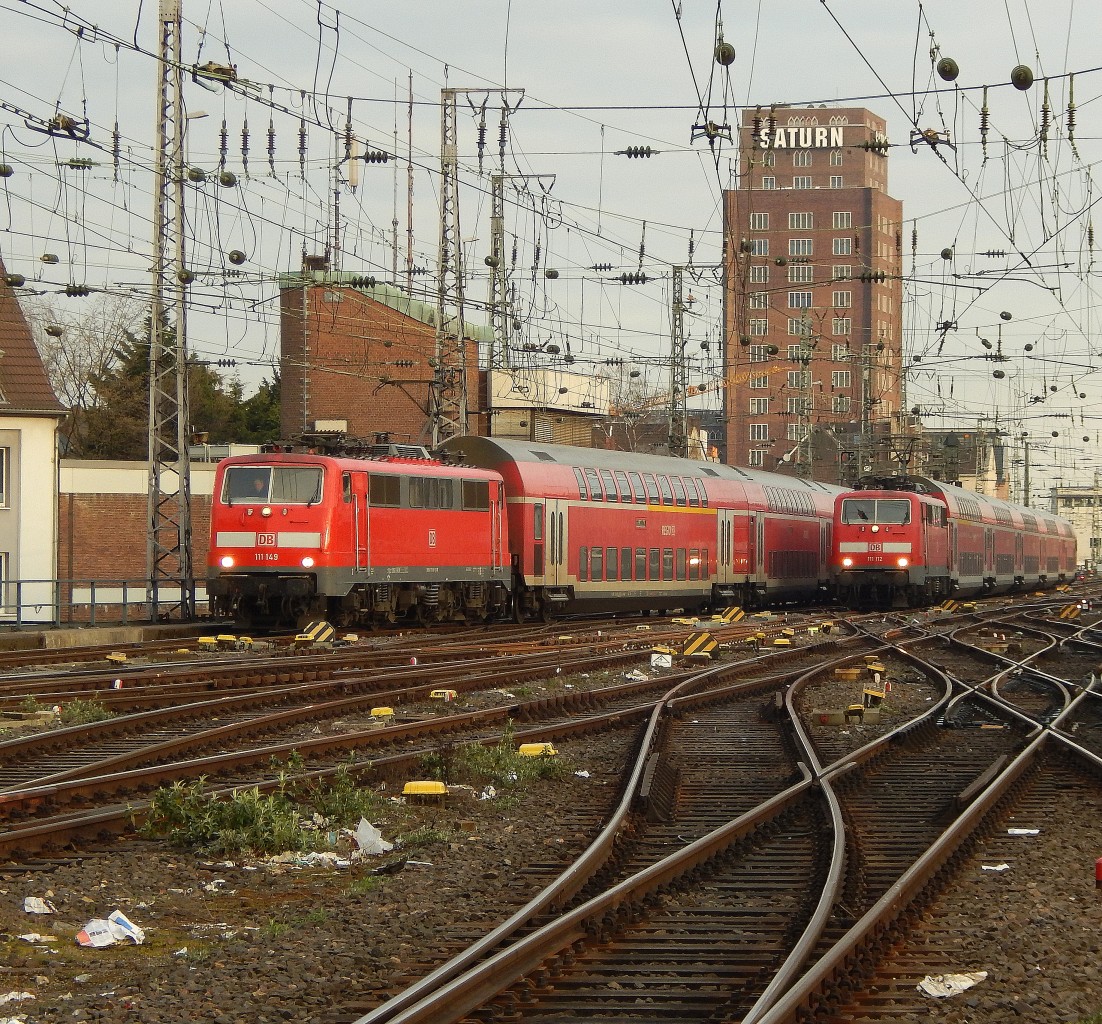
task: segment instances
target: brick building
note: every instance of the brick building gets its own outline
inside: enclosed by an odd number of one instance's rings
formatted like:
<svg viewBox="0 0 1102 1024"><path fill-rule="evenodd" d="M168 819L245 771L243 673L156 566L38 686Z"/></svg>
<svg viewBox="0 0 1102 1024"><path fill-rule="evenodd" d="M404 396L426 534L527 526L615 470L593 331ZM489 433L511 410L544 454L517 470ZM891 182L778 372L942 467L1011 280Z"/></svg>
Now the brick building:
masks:
<svg viewBox="0 0 1102 1024"><path fill-rule="evenodd" d="M725 405L728 462L784 472L801 472L823 480L836 480L847 449L857 449L878 424L900 424L902 359L901 266L902 205L887 194L886 121L864 108L780 108L744 112L740 132L740 174L737 188L725 193L726 270L730 288L726 318Z"/></svg>
<svg viewBox="0 0 1102 1024"><path fill-rule="evenodd" d="M432 428L428 413L436 334L436 307L389 286L350 273L330 272L314 259L303 274L285 275L280 282L281 346L281 427L285 438L314 429L342 429L354 436L369 437L376 432L388 432L398 442L429 444ZM478 373L479 343L490 340L488 329L466 324L466 369L469 395L470 433L485 433L485 392Z"/></svg>

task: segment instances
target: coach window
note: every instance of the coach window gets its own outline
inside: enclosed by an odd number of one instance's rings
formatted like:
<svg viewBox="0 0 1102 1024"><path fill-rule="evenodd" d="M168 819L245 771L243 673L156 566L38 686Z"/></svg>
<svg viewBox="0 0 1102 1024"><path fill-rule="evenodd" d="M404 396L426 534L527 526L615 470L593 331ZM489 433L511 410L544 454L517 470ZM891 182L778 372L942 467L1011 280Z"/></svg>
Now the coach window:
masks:
<svg viewBox="0 0 1102 1024"><path fill-rule="evenodd" d="M682 581L686 580L686 549L679 547L676 551L675 575L677 580Z"/></svg>
<svg viewBox="0 0 1102 1024"><path fill-rule="evenodd" d="M709 559L709 552L707 548L703 548L701 554L701 572L700 576L701 580L708 580L710 576Z"/></svg>
<svg viewBox="0 0 1102 1024"><path fill-rule="evenodd" d="M594 547L591 552L592 564L591 580L595 582L600 581L604 579L603 561L603 549L600 547Z"/></svg>
<svg viewBox="0 0 1102 1024"><path fill-rule="evenodd" d="M664 548L662 551L662 580L673 580L674 556L673 548Z"/></svg>
<svg viewBox="0 0 1102 1024"><path fill-rule="evenodd" d="M533 539L536 541L542 541L543 533L544 507L542 503L536 503L533 507Z"/></svg>
<svg viewBox="0 0 1102 1024"><path fill-rule="evenodd" d="M583 500L587 500L587 490L584 476L580 468L574 467L573 470L578 486L579 492L579 498Z"/></svg>
<svg viewBox="0 0 1102 1024"><path fill-rule="evenodd" d="M660 500L658 488L655 478L652 474L644 474L643 477L646 487L648 502L651 504L659 504Z"/></svg>
<svg viewBox="0 0 1102 1024"><path fill-rule="evenodd" d="M684 507L687 503L685 489L680 478L672 475L671 480L675 496L675 501L676 505Z"/></svg>
<svg viewBox="0 0 1102 1024"><path fill-rule="evenodd" d="M628 547L621 548L620 559L622 579L629 580L632 578L632 549Z"/></svg>
<svg viewBox="0 0 1102 1024"><path fill-rule="evenodd" d="M586 468L585 474L589 487L590 499L594 501L602 501L604 497L602 488L596 469Z"/></svg>
<svg viewBox="0 0 1102 1024"><path fill-rule="evenodd" d="M662 504L667 505L674 505L672 490L668 478L662 475L658 475L657 478L662 497Z"/></svg>
<svg viewBox="0 0 1102 1024"><path fill-rule="evenodd" d="M408 503L410 508L420 508L424 507L423 485L424 481L420 478L410 478L408 482Z"/></svg>
<svg viewBox="0 0 1102 1024"><path fill-rule="evenodd" d="M708 507L709 503L709 500L704 480L699 478L696 482L700 498L701 507Z"/></svg>
<svg viewBox="0 0 1102 1024"><path fill-rule="evenodd" d="M604 489L606 501L612 502L617 500L617 489L611 471L601 469L600 474Z"/></svg>
<svg viewBox="0 0 1102 1024"><path fill-rule="evenodd" d="M401 478L397 476L371 474L369 478L369 496L370 504L375 507L399 507L401 502L400 495L400 488Z"/></svg>
<svg viewBox="0 0 1102 1024"><path fill-rule="evenodd" d="M351 474L345 471L342 475L342 499L344 503L349 504L352 502L352 487Z"/></svg>
<svg viewBox="0 0 1102 1024"><path fill-rule="evenodd" d="M696 482L695 478L687 477L684 482L687 490L689 506L694 507L699 506L699 499L696 487Z"/></svg>
<svg viewBox="0 0 1102 1024"><path fill-rule="evenodd" d="M436 481L437 489L437 507L444 509L450 509L454 507L453 494L454 496L453 483L452 479L439 479Z"/></svg>
<svg viewBox="0 0 1102 1024"><path fill-rule="evenodd" d="M647 548L635 548L635 578L638 582L647 580Z"/></svg>
<svg viewBox="0 0 1102 1024"><path fill-rule="evenodd" d="M659 548L651 548L649 552L649 578L652 580L660 580L661 554Z"/></svg>
<svg viewBox="0 0 1102 1024"><path fill-rule="evenodd" d="M614 473L620 496L620 500L630 504L633 500L626 473L617 469Z"/></svg>
<svg viewBox="0 0 1102 1024"><path fill-rule="evenodd" d="M690 549L688 553L689 557L688 564L688 576L689 580L698 580L700 577L700 554L698 549Z"/></svg>
<svg viewBox="0 0 1102 1024"><path fill-rule="evenodd" d="M578 574L578 578L580 582L584 582L588 580L589 559L589 550L587 546L581 546L579 549Z"/></svg>
<svg viewBox="0 0 1102 1024"><path fill-rule="evenodd" d="M615 581L619 579L618 564L618 548L609 546L606 550L605 562L606 566L606 578L611 581Z"/></svg>
<svg viewBox="0 0 1102 1024"><path fill-rule="evenodd" d="M630 472L629 476L635 503L646 504L646 495L640 474L636 472Z"/></svg>

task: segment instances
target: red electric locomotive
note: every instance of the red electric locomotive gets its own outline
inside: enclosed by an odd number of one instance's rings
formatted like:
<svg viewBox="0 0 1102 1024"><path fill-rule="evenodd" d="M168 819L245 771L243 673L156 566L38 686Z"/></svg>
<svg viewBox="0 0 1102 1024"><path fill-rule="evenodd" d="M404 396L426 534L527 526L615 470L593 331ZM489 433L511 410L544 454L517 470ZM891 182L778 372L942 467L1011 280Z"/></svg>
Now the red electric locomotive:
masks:
<svg viewBox="0 0 1102 1024"><path fill-rule="evenodd" d="M515 616L551 617L556 611L702 609L735 602L751 606L788 600L813 600L827 593L834 496L842 489L819 483L708 462L532 442L470 436L450 439L442 447L443 455L501 474L507 495L509 549L513 572L513 605Z"/></svg>
<svg viewBox="0 0 1102 1024"><path fill-rule="evenodd" d="M507 611L511 576L506 546L502 481L497 474L470 466L456 467L429 458L423 449L394 446L380 448L372 458L282 453L232 457L218 464L212 501L207 590L214 612L247 623L291 625L319 617L343 625L393 622L400 617L422 622L495 617Z"/></svg>
<svg viewBox="0 0 1102 1024"><path fill-rule="evenodd" d="M871 481L868 488L839 495L836 500L833 563L834 589L839 600L855 605L923 605L952 596L962 597L1055 585L1074 576L1077 546L1071 524L1060 518L926 478L908 477Z"/></svg>

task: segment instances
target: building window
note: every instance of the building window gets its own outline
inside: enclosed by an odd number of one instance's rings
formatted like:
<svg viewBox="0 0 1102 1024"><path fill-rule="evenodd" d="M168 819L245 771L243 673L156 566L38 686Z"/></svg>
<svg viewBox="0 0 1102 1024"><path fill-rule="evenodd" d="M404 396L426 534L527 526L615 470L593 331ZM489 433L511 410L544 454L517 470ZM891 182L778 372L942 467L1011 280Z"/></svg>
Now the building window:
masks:
<svg viewBox="0 0 1102 1024"><path fill-rule="evenodd" d="M793 264L788 267L788 281L791 283L813 283L813 265L809 264Z"/></svg>
<svg viewBox="0 0 1102 1024"><path fill-rule="evenodd" d="M804 429L800 423L796 422L791 422L786 425L786 434L787 440L794 441L803 440Z"/></svg>
<svg viewBox="0 0 1102 1024"><path fill-rule="evenodd" d="M805 332L805 321L800 318L788 318L788 336L803 336Z"/></svg>
<svg viewBox="0 0 1102 1024"><path fill-rule="evenodd" d="M836 281L850 280L852 276L852 269L851 265L832 265L832 278Z"/></svg>
<svg viewBox="0 0 1102 1024"><path fill-rule="evenodd" d="M775 153L771 151L767 151L762 158L762 166L771 167L775 166Z"/></svg>
<svg viewBox="0 0 1102 1024"><path fill-rule="evenodd" d="M849 351L848 344L844 343L833 343L831 350L831 357L833 361L842 361L849 358Z"/></svg>
<svg viewBox="0 0 1102 1024"><path fill-rule="evenodd" d="M757 256L768 256L769 252L769 240L765 238L756 238L750 240L751 254Z"/></svg>
<svg viewBox="0 0 1102 1024"><path fill-rule="evenodd" d="M849 388L851 375L850 370L836 370L831 372L831 383L833 388Z"/></svg>
<svg viewBox="0 0 1102 1024"><path fill-rule="evenodd" d="M761 180L761 186L762 190L772 190L776 189L776 181L775 176L763 176Z"/></svg>
<svg viewBox="0 0 1102 1024"><path fill-rule="evenodd" d="M850 229L852 226L852 215L850 211L835 211L833 214L833 222L832 227L835 229Z"/></svg>
<svg viewBox="0 0 1102 1024"><path fill-rule="evenodd" d="M749 306L753 309L767 309L769 305L769 296L767 292L751 292L749 298L750 299Z"/></svg>
<svg viewBox="0 0 1102 1024"><path fill-rule="evenodd" d="M832 318L832 335L847 335L851 333L851 318L847 317L843 318Z"/></svg>
<svg viewBox="0 0 1102 1024"><path fill-rule="evenodd" d="M4 447L0 447L0 507L10 507L10 490L8 486L10 459L10 448Z"/></svg>
<svg viewBox="0 0 1102 1024"><path fill-rule="evenodd" d="M810 167L812 164L812 152L809 150L800 150L793 153L793 167Z"/></svg>
<svg viewBox="0 0 1102 1024"><path fill-rule="evenodd" d="M749 451L748 465L752 467L761 467L763 464L763 452L759 449Z"/></svg>
<svg viewBox="0 0 1102 1024"><path fill-rule="evenodd" d="M792 371L788 371L787 378L788 387L792 389L800 389L810 384L810 376L809 371L803 370L796 370Z"/></svg>
<svg viewBox="0 0 1102 1024"><path fill-rule="evenodd" d="M809 238L789 238L788 253L789 257L804 256L811 256L813 253L813 241Z"/></svg>
<svg viewBox="0 0 1102 1024"><path fill-rule="evenodd" d="M798 361L801 357L801 353L803 346L800 344L790 344L787 348L787 358L792 361Z"/></svg>
<svg viewBox="0 0 1102 1024"><path fill-rule="evenodd" d="M811 308L812 304L812 291L790 291L788 294L788 304L789 308Z"/></svg>
<svg viewBox="0 0 1102 1024"><path fill-rule="evenodd" d="M769 432L769 428L767 423L750 423L750 441L764 441L768 440Z"/></svg>
<svg viewBox="0 0 1102 1024"><path fill-rule="evenodd" d="M760 376L755 376L750 378L749 384L750 388L755 389L761 388L763 389L768 387L768 378L765 374Z"/></svg>
<svg viewBox="0 0 1102 1024"><path fill-rule="evenodd" d="M791 396L787 398L787 405L786 412L790 415L801 415L804 405L803 400L797 396Z"/></svg>
<svg viewBox="0 0 1102 1024"><path fill-rule="evenodd" d="M751 345L749 349L749 357L751 362L761 362L768 360L768 347L764 345Z"/></svg>
<svg viewBox="0 0 1102 1024"><path fill-rule="evenodd" d="M836 395L832 397L832 411L835 413L849 413L851 409L851 398L847 395Z"/></svg>
<svg viewBox="0 0 1102 1024"><path fill-rule="evenodd" d="M751 319L749 322L749 332L751 336L766 336L768 332L768 319Z"/></svg>
<svg viewBox="0 0 1102 1024"><path fill-rule="evenodd" d="M750 230L768 230L769 226L769 216L768 212L750 213Z"/></svg>
<svg viewBox="0 0 1102 1024"><path fill-rule="evenodd" d="M832 150L830 154L830 166L841 166L843 162L843 153L839 150Z"/></svg>
<svg viewBox="0 0 1102 1024"><path fill-rule="evenodd" d="M750 269L750 279L751 283L768 283L769 279L769 266L765 264L760 265L752 265Z"/></svg>
<svg viewBox="0 0 1102 1024"><path fill-rule="evenodd" d="M833 239L833 255L852 255L852 239L848 237L837 237Z"/></svg>
<svg viewBox="0 0 1102 1024"><path fill-rule="evenodd" d="M812 180L811 176L793 176L793 189L812 189Z"/></svg>
<svg viewBox="0 0 1102 1024"><path fill-rule="evenodd" d="M848 308L852 305L852 292L848 290L840 290L832 292L832 307L841 309Z"/></svg>
<svg viewBox="0 0 1102 1024"><path fill-rule="evenodd" d="M789 230L810 230L814 228L813 219L813 214L810 212L802 212L798 213L789 213L788 218L788 226Z"/></svg>
<svg viewBox="0 0 1102 1024"><path fill-rule="evenodd" d="M833 189L840 189L844 187L843 183L843 179L841 175L831 175L829 181L829 187Z"/></svg>
<svg viewBox="0 0 1102 1024"><path fill-rule="evenodd" d="M767 396L762 398L751 398L749 401L749 411L750 415L768 415L769 400Z"/></svg>

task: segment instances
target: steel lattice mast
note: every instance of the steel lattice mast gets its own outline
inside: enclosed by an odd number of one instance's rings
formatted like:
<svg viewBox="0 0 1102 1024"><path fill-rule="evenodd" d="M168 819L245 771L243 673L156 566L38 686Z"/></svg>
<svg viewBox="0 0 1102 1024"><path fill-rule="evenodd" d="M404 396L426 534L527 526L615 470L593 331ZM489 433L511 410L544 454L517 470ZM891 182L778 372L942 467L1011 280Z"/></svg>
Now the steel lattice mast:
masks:
<svg viewBox="0 0 1102 1024"><path fill-rule="evenodd" d="M195 617L195 585L191 553L190 477L188 454L189 433L187 387L185 289L189 278L184 261L184 212L183 208L184 128L181 59L181 0L159 0L160 48L160 79L157 104L157 134L149 369L147 565L149 578L151 618L159 619L177 609L182 619Z"/></svg>
<svg viewBox="0 0 1102 1024"><path fill-rule="evenodd" d="M466 349L464 322L463 268L457 187L458 168L456 124L456 89L443 89L441 96L441 192L434 375L430 390L431 435L434 448L449 437L468 434L468 395L466 377ZM447 319L449 308L455 311L454 322Z"/></svg>
<svg viewBox="0 0 1102 1024"><path fill-rule="evenodd" d="M670 456L686 457L688 453L687 403L683 289L683 266L676 265L671 268L671 347L668 440Z"/></svg>

